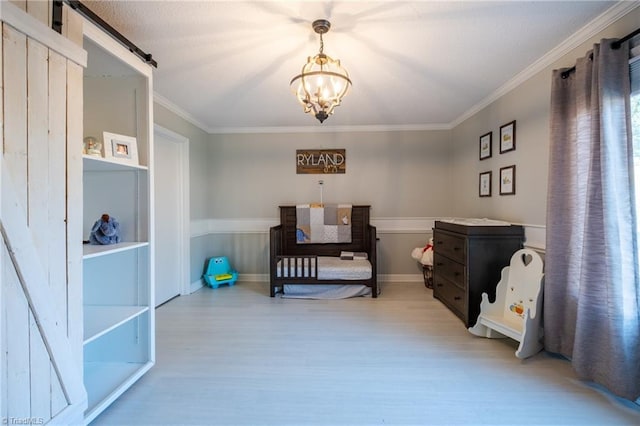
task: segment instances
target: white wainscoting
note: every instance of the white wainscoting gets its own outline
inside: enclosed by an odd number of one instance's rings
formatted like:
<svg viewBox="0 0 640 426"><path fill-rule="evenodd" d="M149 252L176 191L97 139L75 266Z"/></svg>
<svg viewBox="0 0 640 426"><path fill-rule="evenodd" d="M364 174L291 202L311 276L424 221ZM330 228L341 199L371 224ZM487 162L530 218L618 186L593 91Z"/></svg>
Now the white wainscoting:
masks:
<svg viewBox="0 0 640 426"><path fill-rule="evenodd" d="M191 221L191 238L215 234L269 234L269 228L279 224L279 218L250 218L236 219L224 218L222 219L210 219ZM431 234L436 221L450 219L450 217L410 217L400 218L378 217L371 219L371 224L377 227L377 235L392 234ZM525 247L534 249L544 255L545 250L546 226L540 225L513 223L524 227L525 233ZM378 282L423 282L422 274L378 274ZM248 282L269 282L269 274L240 274L238 280ZM191 292L198 290L203 284L201 279L191 283Z"/></svg>

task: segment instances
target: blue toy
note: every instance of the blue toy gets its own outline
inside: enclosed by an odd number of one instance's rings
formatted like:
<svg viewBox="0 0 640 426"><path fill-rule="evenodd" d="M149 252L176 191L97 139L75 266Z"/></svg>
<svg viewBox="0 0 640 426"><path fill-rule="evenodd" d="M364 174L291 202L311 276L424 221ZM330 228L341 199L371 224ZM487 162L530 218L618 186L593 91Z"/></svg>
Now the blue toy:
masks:
<svg viewBox="0 0 640 426"><path fill-rule="evenodd" d="M207 285L213 288L217 288L222 284L228 284L229 286L233 286L237 280L238 276L238 272L232 269L230 264L227 258L223 256L220 257L213 257L209 259L208 258L206 271L203 277Z"/></svg>
<svg viewBox="0 0 640 426"><path fill-rule="evenodd" d="M118 243L122 240L119 235L119 224L117 220L105 213L101 217L101 218L94 223L90 233L90 243L96 245L106 245Z"/></svg>

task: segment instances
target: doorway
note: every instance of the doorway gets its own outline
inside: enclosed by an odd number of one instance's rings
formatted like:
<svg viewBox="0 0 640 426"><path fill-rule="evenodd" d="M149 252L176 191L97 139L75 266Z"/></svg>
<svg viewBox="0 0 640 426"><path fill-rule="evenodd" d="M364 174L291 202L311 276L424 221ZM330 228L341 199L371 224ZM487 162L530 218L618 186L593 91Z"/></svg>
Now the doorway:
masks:
<svg viewBox="0 0 640 426"><path fill-rule="evenodd" d="M155 304L158 306L179 295L189 294L189 271L188 266L190 237L189 218L189 140L183 136L154 124L154 199L155 224L154 229L155 251Z"/></svg>

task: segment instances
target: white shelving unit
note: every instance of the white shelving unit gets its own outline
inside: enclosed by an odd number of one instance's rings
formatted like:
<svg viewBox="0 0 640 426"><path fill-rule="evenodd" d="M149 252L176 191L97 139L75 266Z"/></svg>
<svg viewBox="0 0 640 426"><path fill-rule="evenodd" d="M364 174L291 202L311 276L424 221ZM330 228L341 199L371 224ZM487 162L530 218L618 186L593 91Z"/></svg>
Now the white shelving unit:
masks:
<svg viewBox="0 0 640 426"><path fill-rule="evenodd" d="M135 137L139 164L123 163L114 158L83 155L83 237L89 239L90 229L104 212L119 221L122 242L111 245L83 245L83 270L84 382L88 395L88 407L85 413L85 422L89 423L152 367L155 361L154 273L153 220L153 178L151 161L153 157L152 80L151 68L90 22L84 21L84 47L88 54L88 63L84 77L84 137L91 136L102 142L103 132ZM103 150L112 149L108 144L103 144Z"/></svg>

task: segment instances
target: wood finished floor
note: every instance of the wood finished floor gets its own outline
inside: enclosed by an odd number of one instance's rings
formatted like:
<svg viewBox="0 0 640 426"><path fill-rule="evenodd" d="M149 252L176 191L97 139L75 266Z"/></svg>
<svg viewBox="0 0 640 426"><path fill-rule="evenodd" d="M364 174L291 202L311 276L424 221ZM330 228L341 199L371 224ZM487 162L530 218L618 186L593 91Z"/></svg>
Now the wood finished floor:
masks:
<svg viewBox="0 0 640 426"><path fill-rule="evenodd" d="M543 352L525 361L515 358L515 341L476 338L420 283L384 283L379 299L361 298L328 301L269 298L267 283L239 283L232 287L224 286L216 290L205 288L189 296L180 297L157 309L157 365L96 419L91 425L451 425L459 424L524 425L640 425L640 407L577 379L568 362Z"/></svg>

